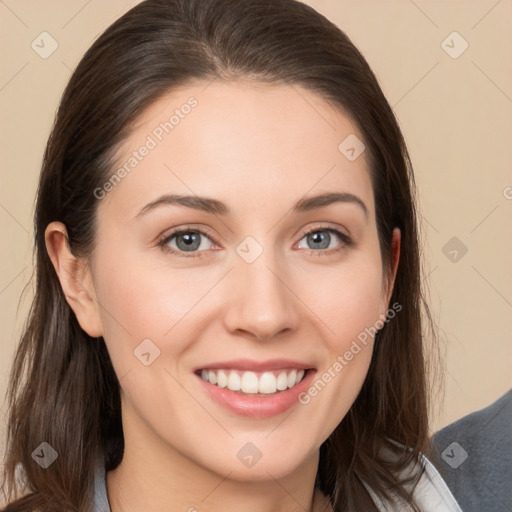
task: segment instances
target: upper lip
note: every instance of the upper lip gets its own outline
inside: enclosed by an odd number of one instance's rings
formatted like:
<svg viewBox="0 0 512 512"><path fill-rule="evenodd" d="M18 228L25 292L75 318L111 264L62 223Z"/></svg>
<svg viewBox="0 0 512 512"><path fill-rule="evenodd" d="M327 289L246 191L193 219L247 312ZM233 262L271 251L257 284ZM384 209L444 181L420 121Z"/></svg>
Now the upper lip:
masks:
<svg viewBox="0 0 512 512"><path fill-rule="evenodd" d="M277 370L289 368L292 369L304 369L304 370L313 368L312 364L302 363L297 361L286 359L274 359L262 361L258 361L246 359L236 359L238 360L221 361L212 363L197 367L195 371L204 370L226 369L251 371L256 372L261 372Z"/></svg>

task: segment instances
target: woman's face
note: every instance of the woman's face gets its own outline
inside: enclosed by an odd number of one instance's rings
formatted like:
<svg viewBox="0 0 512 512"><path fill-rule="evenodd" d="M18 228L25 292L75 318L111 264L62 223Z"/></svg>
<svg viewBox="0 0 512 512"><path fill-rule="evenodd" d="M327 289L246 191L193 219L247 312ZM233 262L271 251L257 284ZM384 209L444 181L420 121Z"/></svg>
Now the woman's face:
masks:
<svg viewBox="0 0 512 512"><path fill-rule="evenodd" d="M389 294L382 268L367 155L356 126L313 93L298 86L213 81L188 85L161 98L144 113L119 151L115 177L94 193L99 199L96 247L90 264L97 319L120 382L126 447L150 457L167 457L241 480L283 477L317 456L319 447L340 422L354 402L368 371L373 346L371 328L380 326L388 308Z"/></svg>

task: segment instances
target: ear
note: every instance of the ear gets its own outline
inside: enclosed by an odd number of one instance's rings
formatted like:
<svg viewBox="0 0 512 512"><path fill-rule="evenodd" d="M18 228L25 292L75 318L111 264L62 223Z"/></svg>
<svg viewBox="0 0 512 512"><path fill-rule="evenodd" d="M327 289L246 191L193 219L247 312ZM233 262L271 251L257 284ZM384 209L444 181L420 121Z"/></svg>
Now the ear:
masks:
<svg viewBox="0 0 512 512"><path fill-rule="evenodd" d="M85 261L74 256L70 249L67 230L64 224L60 222L51 222L45 230L45 241L47 251L58 277L67 302L73 310L80 325L84 331L92 337L99 337L103 335L98 303L96 299L91 273Z"/></svg>
<svg viewBox="0 0 512 512"><path fill-rule="evenodd" d="M384 293L386 312L389 308L389 304L393 290L398 267L400 257L401 237L401 233L399 228L394 228L392 235L391 248L391 265L390 274L384 278Z"/></svg>

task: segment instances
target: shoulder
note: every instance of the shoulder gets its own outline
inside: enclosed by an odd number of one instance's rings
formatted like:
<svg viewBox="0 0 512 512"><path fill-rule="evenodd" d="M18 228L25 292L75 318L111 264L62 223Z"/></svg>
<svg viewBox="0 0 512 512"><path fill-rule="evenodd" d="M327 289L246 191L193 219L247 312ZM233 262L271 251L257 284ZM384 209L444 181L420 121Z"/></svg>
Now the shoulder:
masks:
<svg viewBox="0 0 512 512"><path fill-rule="evenodd" d="M486 441L489 437L489 429L501 432L505 435L512 436L512 432L510 428L512 420L512 388L492 404L482 409L465 416L444 428L435 434L433 439L435 446L456 436L460 439L464 438L468 440L482 438Z"/></svg>
<svg viewBox="0 0 512 512"><path fill-rule="evenodd" d="M512 452L509 448L512 443L512 389L488 407L472 413L447 426L433 436L431 459L463 507L470 512L484 510L488 512L500 511L512 505L512 489L502 476L512 474Z"/></svg>

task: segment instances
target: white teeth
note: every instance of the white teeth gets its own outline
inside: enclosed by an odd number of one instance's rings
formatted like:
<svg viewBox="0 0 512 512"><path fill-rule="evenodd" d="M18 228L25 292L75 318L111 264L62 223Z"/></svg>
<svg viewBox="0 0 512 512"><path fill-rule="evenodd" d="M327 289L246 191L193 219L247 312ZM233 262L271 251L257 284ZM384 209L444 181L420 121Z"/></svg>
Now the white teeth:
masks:
<svg viewBox="0 0 512 512"><path fill-rule="evenodd" d="M253 372L247 371L243 373L241 380L241 391L245 393L258 393L258 376Z"/></svg>
<svg viewBox="0 0 512 512"><path fill-rule="evenodd" d="M292 370L288 375L288 387L291 388L295 385L296 381L296 378L297 374L296 370Z"/></svg>
<svg viewBox="0 0 512 512"><path fill-rule="evenodd" d="M277 389L277 380L274 374L269 372L264 372L259 380L259 393L270 394L275 393Z"/></svg>
<svg viewBox="0 0 512 512"><path fill-rule="evenodd" d="M283 391L296 385L302 380L305 374L305 369L297 370L284 370L277 372L264 372L259 375L251 371L240 372L233 370L202 370L201 375L202 379L221 388L227 388L233 391L241 391L248 394L255 394L259 393L266 394L273 394L279 391Z"/></svg>
<svg viewBox="0 0 512 512"><path fill-rule="evenodd" d="M281 391L287 389L288 385L288 379L286 374L287 373L283 371L278 375L277 380L277 386L276 384L277 389Z"/></svg>
<svg viewBox="0 0 512 512"><path fill-rule="evenodd" d="M232 372L229 374L227 386L230 390L235 391L237 391L241 389L241 380L239 375L235 372Z"/></svg>
<svg viewBox="0 0 512 512"><path fill-rule="evenodd" d="M228 383L228 377L226 373L224 371L220 370L217 374L217 384L220 388L224 388L227 387Z"/></svg>

